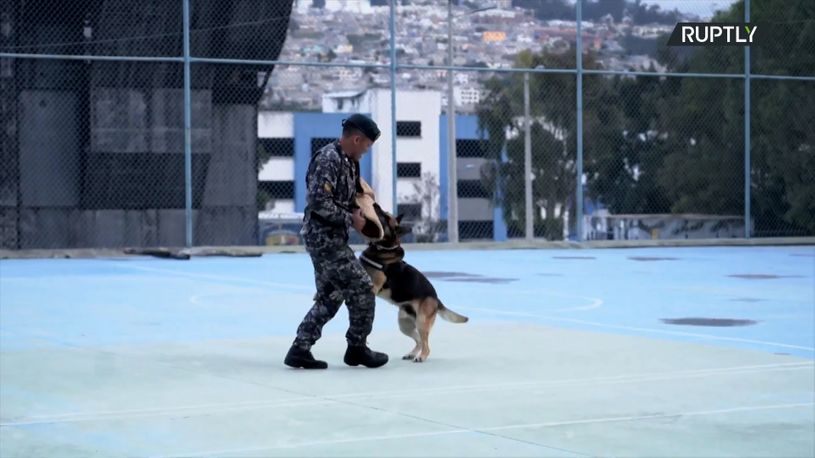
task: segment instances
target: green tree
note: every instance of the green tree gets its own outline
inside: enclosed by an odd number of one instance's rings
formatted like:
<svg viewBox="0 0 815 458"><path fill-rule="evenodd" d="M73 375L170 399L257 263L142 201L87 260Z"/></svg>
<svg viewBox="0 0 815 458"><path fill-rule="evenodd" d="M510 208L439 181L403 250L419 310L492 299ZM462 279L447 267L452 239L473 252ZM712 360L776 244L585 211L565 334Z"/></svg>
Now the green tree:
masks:
<svg viewBox="0 0 815 458"><path fill-rule="evenodd" d="M585 99L584 142L584 172L587 177L588 196L608 207L612 213L663 213L669 210L670 204L658 180L658 173L662 166L666 142L665 134L658 128L662 122L664 99L676 86L656 78L611 78L603 76L594 76L585 79L584 87L599 85L601 90L590 92Z"/></svg>
<svg viewBox="0 0 815 458"><path fill-rule="evenodd" d="M573 206L576 140L575 93L575 78L569 75L530 74L530 103L533 187L535 235L552 239L562 239L564 213ZM494 202L501 205L511 235L522 235L525 225L524 170L524 135L523 74L512 74L492 78L486 83L487 95L478 108L479 128L487 143L487 156L491 161L482 174L484 186L493 191ZM549 53L536 54L526 51L516 56L516 66L530 68L541 66L552 68L574 68L574 52L561 54ZM590 57L585 66L594 67L594 60ZM545 218L540 215L544 209Z"/></svg>
<svg viewBox="0 0 815 458"><path fill-rule="evenodd" d="M815 81L800 81L753 80L752 85L752 142L751 182L753 214L758 235L800 234L815 235L815 127ZM753 72L788 75L815 75L815 2L804 0L791 0L787 2L751 2L751 16L754 21L766 24L760 46L753 46Z"/></svg>
<svg viewBox="0 0 815 458"><path fill-rule="evenodd" d="M669 138L659 182L671 201L671 210L739 214L743 211L744 89L742 80L681 78L681 87L674 97L667 98L661 128ZM815 128L815 83L808 81L755 80L751 81L751 199L756 235L815 234ZM752 46L751 72L787 75L814 75L815 64L815 3L805 0L792 0L788 2L752 2L751 18L762 27L758 45ZM743 52L741 48L718 48L706 47L681 57L669 47L660 54L670 70L743 72ZM743 3L739 2L715 17L712 22L737 22L743 19Z"/></svg>
<svg viewBox="0 0 815 458"><path fill-rule="evenodd" d="M670 205L658 183L658 171L661 166L665 140L657 128L662 114L665 91L677 90L676 84L665 84L659 79L617 78L593 75L584 77L584 173L587 179L587 196L608 206L613 213L649 213L667 211ZM574 214L576 143L576 81L573 75L530 74L530 112L532 119L531 136L536 235L559 239L562 235L564 211ZM479 125L488 143L488 157L494 161L483 175L485 186L494 190L495 202L501 204L510 233L522 234L525 220L524 196L523 75L515 74L491 79L486 85L489 94L478 109ZM563 53L519 53L516 62L517 67L573 68L575 52L569 51ZM589 69L598 67L592 54L584 56L584 67ZM545 218L541 218L539 208L544 210ZM500 161L505 151L507 161Z"/></svg>
<svg viewBox="0 0 815 458"><path fill-rule="evenodd" d="M584 162L587 196L607 206L612 213L639 213L688 212L741 215L744 204L744 84L742 79L683 77L614 77L585 74L583 85ZM756 235L815 234L815 124L815 83L807 81L754 80L751 93L751 196ZM564 215L555 208L573 210L576 149L575 80L573 75L534 74L530 77L533 184L536 235L559 239ZM524 221L523 75L505 73L486 82L487 96L478 107L479 125L488 145L487 152L492 162L482 172L483 184L492 191L495 202L501 204L510 232L522 233ZM766 32L753 47L753 73L815 75L815 1L793 0L787 2L752 2L752 17ZM667 48L664 36L658 40L657 56L670 72L744 72L742 47ZM574 68L574 50L559 53L519 53L514 64L520 68ZM744 16L742 1L714 17L712 22L740 22ZM592 54L584 57L584 69L598 66ZM793 24L797 26L772 27L768 24ZM546 219L540 217L540 208L545 209Z"/></svg>

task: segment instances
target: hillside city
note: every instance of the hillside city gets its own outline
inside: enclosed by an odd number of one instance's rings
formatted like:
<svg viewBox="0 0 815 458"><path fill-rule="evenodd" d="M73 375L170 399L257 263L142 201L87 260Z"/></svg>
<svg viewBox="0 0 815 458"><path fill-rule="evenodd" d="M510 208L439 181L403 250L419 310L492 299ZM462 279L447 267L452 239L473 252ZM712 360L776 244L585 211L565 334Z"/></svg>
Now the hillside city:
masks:
<svg viewBox="0 0 815 458"><path fill-rule="evenodd" d="M300 0L294 5L285 46L279 60L297 62L389 64L389 6L377 6L378 1L326 1ZM453 6L453 65L500 69L512 67L515 56L522 51L559 53L568 51L575 43L577 22L566 20L540 20L532 10L514 6L510 0L467 1L467 6ZM262 105L265 109L320 110L323 93L357 91L390 85L389 68L326 67L279 66L272 73ZM616 70L664 69L649 50L656 49L656 37L673 31L673 25L661 23L637 23L625 13L619 22L609 14L596 21L582 21L583 46L586 52L592 52L602 68ZM398 7L396 21L397 60L400 65L445 65L447 60L447 38L448 12L445 2L414 0ZM454 73L456 109L461 113L473 112L484 93L482 82L495 73L458 71ZM448 82L445 70L421 69L398 69L397 89L427 89L444 91Z"/></svg>

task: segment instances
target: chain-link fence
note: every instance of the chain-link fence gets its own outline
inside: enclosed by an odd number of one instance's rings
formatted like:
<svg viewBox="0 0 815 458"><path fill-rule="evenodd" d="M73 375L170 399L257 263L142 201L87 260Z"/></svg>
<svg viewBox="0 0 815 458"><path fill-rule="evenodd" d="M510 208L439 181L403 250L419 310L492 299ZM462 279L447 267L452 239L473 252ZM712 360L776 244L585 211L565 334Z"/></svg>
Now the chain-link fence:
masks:
<svg viewBox="0 0 815 458"><path fill-rule="evenodd" d="M384 133L361 163L361 174L373 187L379 204L414 224L414 242L531 239L562 240L815 236L815 31L815 12L809 2L723 0L717 4L696 1L564 0L348 0L271 1L257 0L89 0L69 5L51 0L13 0L0 5L0 146L0 249L299 244L305 196L305 171L312 152L339 135L341 120L354 111L369 114ZM677 22L758 23L764 33L754 46L692 47L666 46Z"/></svg>

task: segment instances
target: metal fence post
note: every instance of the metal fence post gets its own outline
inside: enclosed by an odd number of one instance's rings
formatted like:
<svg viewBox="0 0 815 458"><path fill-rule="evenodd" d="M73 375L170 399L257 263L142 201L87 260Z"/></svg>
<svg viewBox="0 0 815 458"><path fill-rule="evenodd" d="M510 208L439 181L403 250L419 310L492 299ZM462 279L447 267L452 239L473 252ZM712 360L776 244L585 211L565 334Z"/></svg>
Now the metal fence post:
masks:
<svg viewBox="0 0 815 458"><path fill-rule="evenodd" d="M751 232L750 225L751 223L751 123L751 85L750 72L751 68L750 45L744 47L744 153L744 214L745 238L751 238ZM750 19L750 0L745 0L744 7L744 20L749 23Z"/></svg>
<svg viewBox="0 0 815 458"><path fill-rule="evenodd" d="M398 214L397 179L398 164L397 161L397 140L396 98L396 55L395 18L396 0L391 0L390 5L390 75L391 109L391 145L392 167L392 214Z"/></svg>
<svg viewBox="0 0 815 458"><path fill-rule="evenodd" d="M576 66L577 70L576 91L576 134L577 146L576 169L576 221L577 241L583 241L583 118L583 108L582 87L583 79L582 56L582 0L576 0Z"/></svg>
<svg viewBox="0 0 815 458"><path fill-rule="evenodd" d="M190 21L189 0L183 0L183 40L184 70L183 85L184 113L184 162L185 184L185 226L186 230L185 237L186 246L191 247L193 243L192 210L192 171L191 142L191 91L190 46Z"/></svg>
<svg viewBox="0 0 815 458"><path fill-rule="evenodd" d="M524 171L525 193L525 238L531 241L534 237L533 202L532 183L532 165L531 142L531 126L530 103L530 77L528 72L524 74L524 126L525 130L524 149Z"/></svg>
<svg viewBox="0 0 815 458"><path fill-rule="evenodd" d="M459 243L457 192L458 187L457 172L456 136L453 73L453 46L452 23L453 19L452 10L452 0L448 0L448 65L452 68L448 70L448 110L447 108L448 149L448 241L452 243Z"/></svg>

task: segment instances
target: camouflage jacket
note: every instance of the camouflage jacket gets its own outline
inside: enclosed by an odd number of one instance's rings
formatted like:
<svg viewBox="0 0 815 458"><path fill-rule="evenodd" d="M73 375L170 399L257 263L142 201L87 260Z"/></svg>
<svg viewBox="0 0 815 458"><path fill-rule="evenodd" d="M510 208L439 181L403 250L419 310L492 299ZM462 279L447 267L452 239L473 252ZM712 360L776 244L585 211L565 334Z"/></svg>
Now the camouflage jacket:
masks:
<svg viewBox="0 0 815 458"><path fill-rule="evenodd" d="M305 209L303 233L316 232L347 237L348 229L352 224L351 211L356 207L355 200L357 182L359 175L359 163L349 158L342 152L338 141L334 141L319 150L313 155L307 170L306 180L307 194L307 204Z"/></svg>

